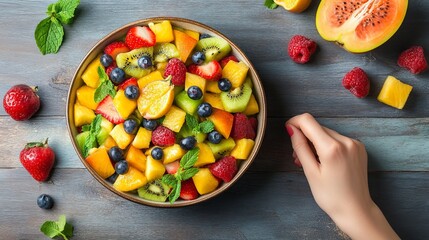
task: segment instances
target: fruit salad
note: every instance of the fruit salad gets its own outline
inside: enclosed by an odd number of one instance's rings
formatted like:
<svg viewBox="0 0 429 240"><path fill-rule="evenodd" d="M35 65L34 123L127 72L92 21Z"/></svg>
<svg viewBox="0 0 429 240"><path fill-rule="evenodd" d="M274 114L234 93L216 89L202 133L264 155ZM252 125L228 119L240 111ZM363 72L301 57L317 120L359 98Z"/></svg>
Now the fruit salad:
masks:
<svg viewBox="0 0 429 240"><path fill-rule="evenodd" d="M225 182L232 181L243 161L247 160L255 144L259 106L248 65L233 55L231 45L223 38L174 26L170 21L165 20L129 28L125 36L108 44L86 68L81 76L84 84L77 89L74 107L74 123L78 133L75 138L79 151L92 170L112 184L116 190L130 193L151 201L164 202L168 201L172 203L178 199L184 201L194 199L214 191Z"/></svg>

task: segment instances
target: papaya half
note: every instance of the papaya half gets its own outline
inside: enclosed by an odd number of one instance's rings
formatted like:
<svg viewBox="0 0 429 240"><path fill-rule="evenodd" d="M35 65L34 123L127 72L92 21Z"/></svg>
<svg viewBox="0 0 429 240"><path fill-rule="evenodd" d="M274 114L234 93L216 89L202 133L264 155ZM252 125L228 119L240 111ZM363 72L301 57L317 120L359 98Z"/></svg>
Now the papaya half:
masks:
<svg viewBox="0 0 429 240"><path fill-rule="evenodd" d="M361 53L369 51L378 47L384 43L394 35L401 25L405 17L408 5L408 0L322 0L319 5L316 15L316 28L323 39L336 42L348 51L355 53Z"/></svg>

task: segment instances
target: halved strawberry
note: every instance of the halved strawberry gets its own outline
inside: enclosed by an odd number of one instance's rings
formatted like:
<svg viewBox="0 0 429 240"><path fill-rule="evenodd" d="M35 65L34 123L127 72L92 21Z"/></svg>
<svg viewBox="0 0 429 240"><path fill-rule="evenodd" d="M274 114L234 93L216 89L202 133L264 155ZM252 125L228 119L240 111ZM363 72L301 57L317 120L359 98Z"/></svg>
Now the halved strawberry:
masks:
<svg viewBox="0 0 429 240"><path fill-rule="evenodd" d="M124 119L120 116L113 103L113 101L112 96L108 95L100 102L95 111L96 114L100 114L109 121L113 123L114 124L119 124L124 122Z"/></svg>
<svg viewBox="0 0 429 240"><path fill-rule="evenodd" d="M188 71L191 73L196 74L210 81L217 81L221 78L222 74L222 69L220 63L215 60L214 60L202 65L199 65L193 64L188 67Z"/></svg>
<svg viewBox="0 0 429 240"><path fill-rule="evenodd" d="M235 158L231 156L225 156L216 162L210 165L209 168L210 172L216 177L221 179L225 182L228 182L232 180L236 173L238 168L237 167L237 163Z"/></svg>
<svg viewBox="0 0 429 240"><path fill-rule="evenodd" d="M105 47L104 52L105 53L110 55L115 60L117 55L120 53L129 52L130 50L124 42L121 42L117 41L119 42L113 42Z"/></svg>
<svg viewBox="0 0 429 240"><path fill-rule="evenodd" d="M169 163L165 165L164 165L167 172L167 173L171 174L175 174L180 166L180 164L179 160L176 160L176 161Z"/></svg>
<svg viewBox="0 0 429 240"><path fill-rule="evenodd" d="M126 45L131 49L135 49L145 47L150 47L155 45L156 41L156 37L152 30L148 27L146 26L140 27L142 26L137 26L130 28L130 29L127 34L125 40Z"/></svg>
<svg viewBox="0 0 429 240"><path fill-rule="evenodd" d="M139 79L132 77L126 80L118 86L118 90L125 90L128 86L133 85L138 86L137 81Z"/></svg>
<svg viewBox="0 0 429 240"><path fill-rule="evenodd" d="M224 57L224 58L220 60L220 64L223 69L227 63L231 60L237 62L239 62L237 58L235 56L231 55L230 56Z"/></svg>
<svg viewBox="0 0 429 240"><path fill-rule="evenodd" d="M191 177L190 179L183 181L182 181L181 185L180 198L185 200L189 200L196 199L199 195L199 194Z"/></svg>

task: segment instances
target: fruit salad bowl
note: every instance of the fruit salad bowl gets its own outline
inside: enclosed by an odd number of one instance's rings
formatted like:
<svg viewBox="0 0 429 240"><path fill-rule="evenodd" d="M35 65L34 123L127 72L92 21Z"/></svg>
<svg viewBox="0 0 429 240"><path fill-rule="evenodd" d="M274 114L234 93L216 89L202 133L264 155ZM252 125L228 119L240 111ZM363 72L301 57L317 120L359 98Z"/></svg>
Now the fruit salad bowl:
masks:
<svg viewBox="0 0 429 240"><path fill-rule="evenodd" d="M256 158L264 137L266 121L266 107L263 86L252 64L243 52L229 39L213 28L192 20L173 17L155 17L132 22L115 30L96 43L83 59L75 73L69 89L67 103L67 125L72 144L80 160L94 178L113 193L134 202L156 207L179 207L191 205L213 198L232 186L245 172Z"/></svg>

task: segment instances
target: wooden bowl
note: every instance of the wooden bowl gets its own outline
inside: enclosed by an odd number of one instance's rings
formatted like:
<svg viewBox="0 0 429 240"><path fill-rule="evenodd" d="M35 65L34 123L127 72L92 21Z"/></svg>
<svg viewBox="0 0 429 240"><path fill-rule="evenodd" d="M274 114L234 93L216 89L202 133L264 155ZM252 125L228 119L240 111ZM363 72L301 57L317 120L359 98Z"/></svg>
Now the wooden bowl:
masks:
<svg viewBox="0 0 429 240"><path fill-rule="evenodd" d="M119 28L112 32L96 43L83 59L79 65L75 73L69 89L67 103L67 110L66 114L68 131L74 148L81 161L94 178L95 178L105 187L116 194L124 198L137 203L158 207L179 207L191 205L205 201L218 195L234 184L246 171L255 159L262 143L265 131L266 121L266 105L264 92L260 79L253 66L244 53L230 40L225 36L216 30L199 22L187 19L172 17L154 17L133 22ZM179 27L203 33L205 33L225 39L231 46L233 55L250 67L249 72L253 82L253 91L259 105L260 111L257 115L258 121L258 125L254 147L247 160L241 162L237 173L233 179L227 183L221 183L215 191L201 196L193 200L183 200L179 199L172 204L168 202L158 202L146 200L138 197L137 193L129 193L121 192L113 188L112 184L107 181L98 175L85 160L79 150L75 137L78 133L77 129L74 124L74 117L73 106L76 100L76 90L84 84L81 76L85 69L96 56L103 51L104 47L115 40L119 39L125 35L130 27L146 25L150 22L159 22L163 20L169 20L173 26Z"/></svg>

